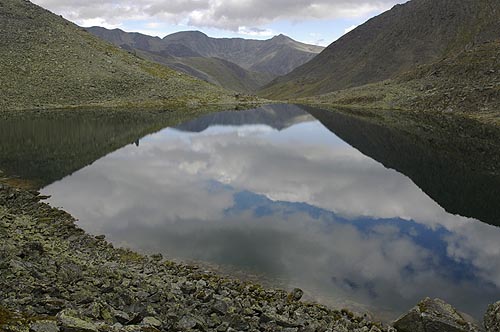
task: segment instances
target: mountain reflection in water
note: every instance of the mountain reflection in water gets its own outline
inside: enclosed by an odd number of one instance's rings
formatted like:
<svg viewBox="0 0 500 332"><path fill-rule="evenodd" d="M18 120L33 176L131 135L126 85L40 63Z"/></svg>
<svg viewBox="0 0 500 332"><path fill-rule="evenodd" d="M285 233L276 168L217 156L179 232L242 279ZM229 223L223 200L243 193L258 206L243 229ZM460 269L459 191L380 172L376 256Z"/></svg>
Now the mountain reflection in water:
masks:
<svg viewBox="0 0 500 332"><path fill-rule="evenodd" d="M195 260L242 269L285 281L289 287L300 286L306 293L324 303L348 306L352 303L361 303L374 312L393 318L426 296L442 298L479 319L487 304L500 298L500 253L500 229L482 222L448 213L404 175L364 155L331 132L311 115L293 105L277 105L249 111L220 113L203 117L175 128L168 128L142 139L139 146L128 145L61 180L43 188L43 194L51 195L50 204L62 207L80 220L79 225L93 234L105 234L112 242L148 252L161 252L172 258Z"/></svg>

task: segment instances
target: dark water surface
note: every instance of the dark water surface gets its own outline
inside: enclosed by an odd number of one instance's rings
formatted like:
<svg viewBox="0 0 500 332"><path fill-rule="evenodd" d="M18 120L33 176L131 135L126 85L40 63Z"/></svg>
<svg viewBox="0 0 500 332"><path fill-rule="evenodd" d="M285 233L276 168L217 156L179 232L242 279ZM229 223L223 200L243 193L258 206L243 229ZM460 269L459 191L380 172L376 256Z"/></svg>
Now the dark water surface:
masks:
<svg viewBox="0 0 500 332"><path fill-rule="evenodd" d="M479 319L488 304L500 299L500 229L479 220L448 213L445 209L455 211L451 205L442 207L435 201L456 202L446 188L456 189L459 184L437 180L453 176L451 165L443 176L425 168L438 162L439 158L426 151L427 156L411 153L415 160L404 159L409 148L404 141L355 123L348 123L339 118L322 118L323 111L308 109L309 113L294 105L276 105L248 111L218 113L195 119L174 128L166 128L110 153L76 172L44 187L41 193L51 195L50 204L63 208L79 219L79 225L90 233L106 235L112 242L146 252L162 252L167 257L190 261L199 261L258 275L281 286L302 288L308 296L323 303L369 310L387 319L394 318L426 296L442 298ZM464 215L479 218L486 208L490 224L500 221L497 208L490 200L498 191L494 177L484 189L484 199L464 189L460 198L487 202L478 215L474 209L458 210ZM384 167L382 163L411 174L411 167L418 167L413 180L398 171ZM379 161L370 158L370 145L377 146ZM341 140L339 136L354 144L365 153ZM390 157L402 164L391 165ZM325 125L341 134L335 135ZM50 134L57 138L58 130ZM431 194L426 194L415 182ZM399 148L397 155L390 155Z"/></svg>

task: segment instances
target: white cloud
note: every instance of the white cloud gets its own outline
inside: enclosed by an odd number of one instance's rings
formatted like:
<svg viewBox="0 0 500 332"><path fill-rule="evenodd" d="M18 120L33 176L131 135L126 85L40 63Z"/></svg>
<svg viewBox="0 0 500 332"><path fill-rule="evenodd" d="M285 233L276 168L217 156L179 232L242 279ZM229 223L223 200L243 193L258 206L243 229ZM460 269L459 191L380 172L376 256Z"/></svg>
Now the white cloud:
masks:
<svg viewBox="0 0 500 332"><path fill-rule="evenodd" d="M113 153L68 177L45 188L42 193L52 195L49 202L60 205L80 219L79 225L95 233L105 233L111 240L143 250L159 251L177 258L203 260L208 262L229 265L250 262L266 273L277 273L309 292L323 295L324 302L356 298L380 308L391 299L398 309L413 306L423 295L442 297L453 303L466 300L468 312L483 305L489 290L481 282L500 287L500 266L493 264L499 258L498 233L494 227L447 213L405 176L385 167L346 145L308 115L286 123L299 123L280 132L263 125L254 124L242 128L216 126L199 133L191 133L168 129L140 141L140 148L130 145ZM256 218L248 208L227 213L235 205L234 192L255 192L274 201L302 202L336 212L334 219L314 218L303 210L280 208L279 202L267 205L272 209L272 215ZM414 229L407 234L398 227L406 222L381 224L368 233L362 227L335 222L341 216L352 218L369 215L372 219L402 217L415 220ZM467 270L479 278L455 280L448 266L439 264L439 258L468 263ZM423 229L439 237L446 250L426 248L427 234L423 245L415 240ZM196 131L206 123L202 117L199 122L186 127Z"/></svg>
<svg viewBox="0 0 500 332"><path fill-rule="evenodd" d="M363 17L374 11L382 12L401 0L379 0L375 1L365 0L273 0L250 0L246 1L234 0L125 0L118 2L114 0L34 0L34 2L82 25L89 20L95 20L103 25L113 26L121 24L128 20L160 20L170 23L179 23L184 22L195 27L211 27L235 31L245 27L257 27L279 20L289 20L300 21L312 19L355 18Z"/></svg>
<svg viewBox="0 0 500 332"><path fill-rule="evenodd" d="M98 26L103 27L109 29L122 28L122 24L112 24L108 23L105 19L101 18L91 18L89 19L84 19L79 22L80 25L86 27L94 26Z"/></svg>
<svg viewBox="0 0 500 332"><path fill-rule="evenodd" d="M150 22L146 24L146 27L149 28L154 29L158 28L162 26L162 23L158 22Z"/></svg>
<svg viewBox="0 0 500 332"><path fill-rule="evenodd" d="M276 35L278 34L274 31L270 29L251 28L244 26L242 26L238 28L238 33L244 35L254 37L271 37Z"/></svg>

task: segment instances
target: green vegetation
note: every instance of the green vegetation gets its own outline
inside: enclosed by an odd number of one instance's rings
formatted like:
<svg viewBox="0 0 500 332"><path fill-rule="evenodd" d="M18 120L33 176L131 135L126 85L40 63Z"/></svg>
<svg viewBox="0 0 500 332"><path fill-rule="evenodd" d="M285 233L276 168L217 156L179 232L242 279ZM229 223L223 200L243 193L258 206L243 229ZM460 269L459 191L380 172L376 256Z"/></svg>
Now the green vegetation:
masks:
<svg viewBox="0 0 500 332"><path fill-rule="evenodd" d="M222 87L239 92L248 93L248 92L252 93L272 79L272 74L261 72L254 72L242 69L242 68L228 61L216 58L191 57L193 58L183 58L182 62L205 73L210 77L214 78L214 83Z"/></svg>
<svg viewBox="0 0 500 332"><path fill-rule="evenodd" d="M135 54L147 60L153 61L179 71L224 88L230 90L241 93L254 93L260 87L272 80L273 76L269 73L253 72L245 69L231 62L219 58L205 57L175 57L158 55L150 52L138 50L134 50Z"/></svg>
<svg viewBox="0 0 500 332"><path fill-rule="evenodd" d="M9 311L1 307L0 308L0 327L5 324L8 324L12 319L13 314Z"/></svg>

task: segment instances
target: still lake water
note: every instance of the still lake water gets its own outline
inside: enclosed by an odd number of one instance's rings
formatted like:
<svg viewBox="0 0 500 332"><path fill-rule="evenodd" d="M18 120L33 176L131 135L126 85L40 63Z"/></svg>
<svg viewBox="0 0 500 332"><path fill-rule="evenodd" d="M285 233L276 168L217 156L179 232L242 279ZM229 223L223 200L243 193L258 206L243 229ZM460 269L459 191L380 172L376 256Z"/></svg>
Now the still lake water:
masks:
<svg viewBox="0 0 500 332"><path fill-rule="evenodd" d="M248 111L216 113L192 120L174 128L166 128L108 154L89 165L43 188L41 193L51 196L48 203L63 208L79 219L78 225L92 234L103 234L114 243L145 252L161 252L167 257L187 261L198 261L218 266L223 270L253 274L284 287L301 287L308 297L327 304L371 311L386 319L391 319L410 308L425 296L439 297L480 319L487 305L500 298L500 228L474 219L448 213L405 175L367 156L340 138L309 113L293 105L276 105Z"/></svg>

